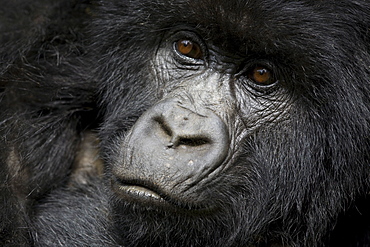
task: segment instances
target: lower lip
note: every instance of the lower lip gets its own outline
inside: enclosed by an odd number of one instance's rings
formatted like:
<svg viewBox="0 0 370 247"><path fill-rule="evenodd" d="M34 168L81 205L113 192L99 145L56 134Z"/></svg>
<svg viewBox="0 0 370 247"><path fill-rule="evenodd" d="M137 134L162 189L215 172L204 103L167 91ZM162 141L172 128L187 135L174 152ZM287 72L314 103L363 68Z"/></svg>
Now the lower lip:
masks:
<svg viewBox="0 0 370 247"><path fill-rule="evenodd" d="M147 209L153 208L158 209L162 207L166 208L166 213L169 210L175 210L176 212L181 211L187 212L187 213L191 211L196 212L211 212L213 209L209 207L199 208L190 210L185 208L176 206L172 204L167 201L157 193L147 188L141 186L135 185L129 185L114 183L113 188L118 195L129 203L129 201L138 203L147 207Z"/></svg>
<svg viewBox="0 0 370 247"><path fill-rule="evenodd" d="M158 194L153 191L150 190L140 186L130 185L118 185L118 189L123 192L130 194L134 196L141 197L147 197L151 199L158 200L163 200Z"/></svg>

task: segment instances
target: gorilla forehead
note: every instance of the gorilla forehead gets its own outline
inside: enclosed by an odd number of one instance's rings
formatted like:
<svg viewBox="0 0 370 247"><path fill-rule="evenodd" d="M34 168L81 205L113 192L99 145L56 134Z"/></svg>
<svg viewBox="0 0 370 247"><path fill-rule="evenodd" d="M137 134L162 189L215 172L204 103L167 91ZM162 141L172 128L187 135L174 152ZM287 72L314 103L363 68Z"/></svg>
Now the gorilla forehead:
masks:
<svg viewBox="0 0 370 247"><path fill-rule="evenodd" d="M211 40L213 44L229 52L246 54L252 51L256 53L262 52L268 55L274 54L287 56L291 53L299 52L304 53L303 57L312 54L312 50L321 49L330 49L330 43L343 34L344 38L347 32L346 27L350 27L355 18L351 17L351 3L339 1L342 7L338 7L338 0L334 6L332 1L316 1L266 0L231 0L227 1L217 0L204 0L170 1L166 0L152 1L145 0L140 2L132 1L123 3L119 1L107 4L106 8L110 13L105 26L114 24L113 29L123 29L118 33L131 35L142 32L143 39L148 40L158 36L153 33L163 32L176 26L182 26L196 29L205 41ZM120 15L125 16L124 20L120 19ZM152 33L152 37L147 37L148 33ZM112 16L112 11L118 15ZM311 44L308 49L307 43ZM107 18L106 14L103 19Z"/></svg>

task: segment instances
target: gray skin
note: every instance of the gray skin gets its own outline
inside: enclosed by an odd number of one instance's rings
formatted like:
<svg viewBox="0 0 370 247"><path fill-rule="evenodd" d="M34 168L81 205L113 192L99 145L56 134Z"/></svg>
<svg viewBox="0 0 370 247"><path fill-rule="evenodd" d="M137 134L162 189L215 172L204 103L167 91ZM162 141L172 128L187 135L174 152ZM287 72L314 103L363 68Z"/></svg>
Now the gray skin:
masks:
<svg viewBox="0 0 370 247"><path fill-rule="evenodd" d="M264 84L254 80L250 73L260 63L256 62L240 72L243 78L247 77L247 84L237 83L239 78L233 75L243 61L240 57L210 48L207 52L208 60L195 58L181 53L176 45L176 38L189 36L196 40L198 36L194 33L181 31L168 37L168 41L163 44L153 58L150 68L153 82L159 84L163 91L158 93L159 100L140 117L123 141L123 148L119 150L118 161L113 164L112 174L114 178L113 183L115 191L126 199L150 205L172 206L198 209L203 208L212 209L212 205L205 203L202 194L204 189L224 171L228 169L237 155L241 141L256 131L257 126L267 127L271 123L282 122L289 111L288 100L282 87L277 87L278 81L272 74L270 80ZM262 94L274 89L275 93L266 97L258 97L258 93ZM193 43L202 48L202 44ZM193 72L189 74L189 67Z"/></svg>

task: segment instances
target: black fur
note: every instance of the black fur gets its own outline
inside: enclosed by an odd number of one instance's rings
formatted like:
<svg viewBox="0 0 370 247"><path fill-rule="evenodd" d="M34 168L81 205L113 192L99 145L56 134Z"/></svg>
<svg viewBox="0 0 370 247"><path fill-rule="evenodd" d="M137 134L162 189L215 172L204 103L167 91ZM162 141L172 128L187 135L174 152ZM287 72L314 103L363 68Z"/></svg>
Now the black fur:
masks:
<svg viewBox="0 0 370 247"><path fill-rule="evenodd" d="M0 225L5 243L14 242L14 232L23 224L32 226L31 241L37 246L303 246L370 246L370 217L369 213L370 169L369 145L370 101L370 4L365 0L289 1L285 0L215 1L146 1L103 1L94 4L92 11L83 3L63 5L63 11L42 28L46 34L31 34L35 39L28 44L7 44L0 55L6 57L1 76L2 95L1 130L3 151L1 179L5 181L0 194L17 209L4 202L5 213ZM158 100L170 93L175 87L162 87L169 84L158 70L151 67L171 31L175 28L196 31L206 43L236 54L246 53L246 60L265 59L276 65L281 86L275 94L260 95L261 110L252 115L247 115L251 94L242 99L236 92L234 110L239 122L228 122L229 128L249 132L240 137L229 165L197 195L192 196L216 207L216 212L196 213L166 210L125 201L111 191L104 181L92 179L88 185L80 185L52 190L63 183L71 169L82 130L95 127L90 122L98 121L100 125L101 152L107 167L106 181L110 182L111 167L119 162L123 138L139 116ZM22 46L21 56L15 56L16 46ZM27 232L22 234L25 244L29 244ZM28 34L22 34L22 40L28 40ZM15 216L21 223L11 223ZM64 59L53 60L56 54ZM73 37L74 32L85 37ZM6 234L8 227L16 229ZM63 41L55 45L61 35ZM26 216L18 216L19 210ZM51 191L51 196L44 198Z"/></svg>
<svg viewBox="0 0 370 247"><path fill-rule="evenodd" d="M75 157L76 150L81 137L80 132L89 124L93 122L96 114L90 114L94 109L95 95L94 83L90 81L89 72L81 69L81 59L85 53L82 29L85 16L90 16L86 12L87 5L82 2L55 0L37 1L18 0L14 1L1 1L0 28L0 104L1 110L0 114L1 154L0 166L1 171L0 204L0 246L16 246L29 245L29 235L27 228L34 203L48 192L59 185L63 184L71 170Z"/></svg>

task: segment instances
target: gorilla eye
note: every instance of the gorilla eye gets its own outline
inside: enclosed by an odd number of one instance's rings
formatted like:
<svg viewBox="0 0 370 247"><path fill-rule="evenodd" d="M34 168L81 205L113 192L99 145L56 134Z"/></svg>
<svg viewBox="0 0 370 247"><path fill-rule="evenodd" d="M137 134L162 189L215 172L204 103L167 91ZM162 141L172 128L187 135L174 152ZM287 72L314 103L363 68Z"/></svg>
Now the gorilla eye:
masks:
<svg viewBox="0 0 370 247"><path fill-rule="evenodd" d="M275 82L275 80L273 77L272 72L268 69L264 67L260 66L256 66L249 74L249 78L257 84L262 85L269 85Z"/></svg>
<svg viewBox="0 0 370 247"><path fill-rule="evenodd" d="M185 40L179 40L177 43L176 48L179 53L185 56L195 59L199 59L203 57L203 54L200 46L196 43L189 40L183 39Z"/></svg>

